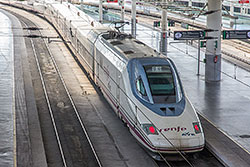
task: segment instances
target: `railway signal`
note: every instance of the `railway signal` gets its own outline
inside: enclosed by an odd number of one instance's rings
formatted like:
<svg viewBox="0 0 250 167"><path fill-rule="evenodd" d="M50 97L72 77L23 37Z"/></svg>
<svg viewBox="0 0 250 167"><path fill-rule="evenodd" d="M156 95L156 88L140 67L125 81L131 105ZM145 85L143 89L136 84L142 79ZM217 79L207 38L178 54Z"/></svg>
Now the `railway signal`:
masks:
<svg viewBox="0 0 250 167"><path fill-rule="evenodd" d="M175 25L175 21L173 20L168 20L168 26L170 27L174 27Z"/></svg>
<svg viewBox="0 0 250 167"><path fill-rule="evenodd" d="M185 23L181 23L181 27L187 29L189 29L189 24Z"/></svg>
<svg viewBox="0 0 250 167"><path fill-rule="evenodd" d="M160 21L154 21L153 23L153 27L160 27Z"/></svg>
<svg viewBox="0 0 250 167"><path fill-rule="evenodd" d="M200 41L200 46L201 48L206 47L206 41Z"/></svg>

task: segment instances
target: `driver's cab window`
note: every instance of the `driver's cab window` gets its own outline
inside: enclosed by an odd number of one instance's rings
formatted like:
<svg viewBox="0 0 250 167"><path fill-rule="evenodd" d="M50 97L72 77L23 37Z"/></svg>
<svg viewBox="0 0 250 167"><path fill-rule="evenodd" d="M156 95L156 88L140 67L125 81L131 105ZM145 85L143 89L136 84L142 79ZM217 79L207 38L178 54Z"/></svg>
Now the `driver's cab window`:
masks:
<svg viewBox="0 0 250 167"><path fill-rule="evenodd" d="M136 88L138 93L146 100L148 99L144 97L148 96L147 95L143 82L142 78L140 76L136 81Z"/></svg>

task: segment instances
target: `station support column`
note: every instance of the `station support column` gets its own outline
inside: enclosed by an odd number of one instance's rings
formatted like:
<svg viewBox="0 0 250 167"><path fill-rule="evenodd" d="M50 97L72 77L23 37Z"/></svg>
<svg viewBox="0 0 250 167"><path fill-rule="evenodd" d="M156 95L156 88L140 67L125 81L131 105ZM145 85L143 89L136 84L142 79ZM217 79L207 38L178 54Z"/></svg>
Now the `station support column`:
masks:
<svg viewBox="0 0 250 167"><path fill-rule="evenodd" d="M125 0L119 0L119 4L121 7L121 21L124 22L125 22ZM124 32L124 25L123 28L122 26L120 30L123 32Z"/></svg>
<svg viewBox="0 0 250 167"><path fill-rule="evenodd" d="M83 0L81 0L81 9L83 12Z"/></svg>
<svg viewBox="0 0 250 167"><path fill-rule="evenodd" d="M230 11L229 12L232 17L234 14L234 6L233 2L230 2ZM234 28L232 27L236 26L235 23L236 20L231 18L230 19L230 28ZM236 30L236 27L235 28Z"/></svg>
<svg viewBox="0 0 250 167"><path fill-rule="evenodd" d="M103 0L99 0L99 22L102 23L103 23Z"/></svg>
<svg viewBox="0 0 250 167"><path fill-rule="evenodd" d="M133 37L136 37L136 0L132 0L132 11L131 15L132 13L131 26L131 33Z"/></svg>
<svg viewBox="0 0 250 167"><path fill-rule="evenodd" d="M189 0L188 2L188 6L191 7L192 7L192 0Z"/></svg>
<svg viewBox="0 0 250 167"><path fill-rule="evenodd" d="M124 0L120 0L121 12L121 21L125 21L125 5Z"/></svg>
<svg viewBox="0 0 250 167"><path fill-rule="evenodd" d="M206 50L205 57L206 61L205 70L205 78L206 82L220 81L221 79L221 35L222 15L222 11L221 13L222 5L222 1L220 0L208 0L208 11L213 11L213 13L209 14L207 17L207 29L215 30L212 32L208 32L208 36L210 37L214 37L216 39L211 39L207 40Z"/></svg>
<svg viewBox="0 0 250 167"><path fill-rule="evenodd" d="M161 36L161 51L165 56L167 53L167 12L164 8L162 11L162 18L161 16L162 21Z"/></svg>

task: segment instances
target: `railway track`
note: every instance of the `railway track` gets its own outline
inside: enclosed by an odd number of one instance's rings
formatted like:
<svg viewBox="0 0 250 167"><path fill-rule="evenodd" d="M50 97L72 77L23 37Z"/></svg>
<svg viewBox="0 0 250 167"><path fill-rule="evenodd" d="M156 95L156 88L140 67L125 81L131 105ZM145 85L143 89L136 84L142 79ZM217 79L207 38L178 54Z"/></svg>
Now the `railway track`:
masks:
<svg viewBox="0 0 250 167"><path fill-rule="evenodd" d="M159 167L170 167L168 166L174 167L202 167L212 167L210 166L217 167L223 167L223 166L213 155L206 147L204 150L199 153L198 153L191 155L186 155L187 160L188 158L189 163L188 163L180 158L178 157L174 157L179 160L173 161L168 161L169 163L169 165L166 164L165 162L161 161L156 162Z"/></svg>
<svg viewBox="0 0 250 167"><path fill-rule="evenodd" d="M39 76L39 83L37 77L34 84L37 104L42 129L42 133L45 146L45 150L48 163L48 166L61 166L65 167L80 166L102 166L89 136L83 122L82 121L66 86L59 69L47 44L38 27L33 23L27 19L14 13L21 21L23 26L27 33L26 37L26 41L30 43L34 56L34 60ZM49 130L50 127L53 127L53 130ZM41 95L43 91L44 96Z"/></svg>

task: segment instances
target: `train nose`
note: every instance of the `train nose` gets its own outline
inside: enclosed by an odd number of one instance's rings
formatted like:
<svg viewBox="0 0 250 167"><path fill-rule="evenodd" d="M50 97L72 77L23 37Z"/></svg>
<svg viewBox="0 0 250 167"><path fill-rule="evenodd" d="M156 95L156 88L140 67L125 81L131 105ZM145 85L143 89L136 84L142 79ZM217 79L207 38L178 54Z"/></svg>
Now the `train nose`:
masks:
<svg viewBox="0 0 250 167"><path fill-rule="evenodd" d="M178 153L178 151L183 151L188 153L200 151L203 149L204 145L204 139L199 135L195 136L194 136L186 138L169 138L167 139L163 137L158 136L154 141L152 144L154 145L155 151L159 151L165 153Z"/></svg>
<svg viewBox="0 0 250 167"><path fill-rule="evenodd" d="M202 142L201 137L193 137L191 138L176 138L172 139L158 138L155 142L155 146L158 148L166 148L167 151L168 149L173 151L190 149L195 148L195 147L204 145L203 140Z"/></svg>

